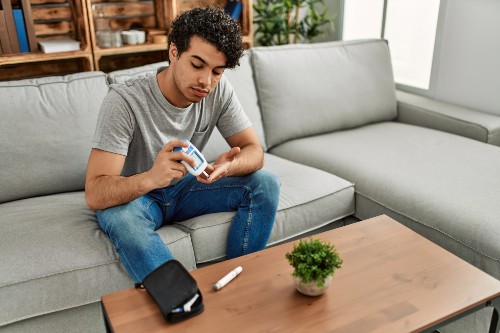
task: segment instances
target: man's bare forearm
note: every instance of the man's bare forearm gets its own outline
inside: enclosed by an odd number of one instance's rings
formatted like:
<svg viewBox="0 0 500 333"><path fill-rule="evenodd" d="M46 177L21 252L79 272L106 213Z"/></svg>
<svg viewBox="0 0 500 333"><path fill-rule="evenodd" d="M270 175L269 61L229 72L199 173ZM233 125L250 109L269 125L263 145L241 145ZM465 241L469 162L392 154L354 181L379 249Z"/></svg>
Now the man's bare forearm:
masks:
<svg viewBox="0 0 500 333"><path fill-rule="evenodd" d="M264 159L264 154L261 145L250 145L242 148L239 154L235 158L231 164L231 166L227 176L242 176L247 175L256 171L263 167Z"/></svg>
<svg viewBox="0 0 500 333"><path fill-rule="evenodd" d="M100 210L130 202L154 189L148 181L146 173L142 173L128 177L118 176L99 176L87 182L85 190L85 197L89 208L95 211Z"/></svg>

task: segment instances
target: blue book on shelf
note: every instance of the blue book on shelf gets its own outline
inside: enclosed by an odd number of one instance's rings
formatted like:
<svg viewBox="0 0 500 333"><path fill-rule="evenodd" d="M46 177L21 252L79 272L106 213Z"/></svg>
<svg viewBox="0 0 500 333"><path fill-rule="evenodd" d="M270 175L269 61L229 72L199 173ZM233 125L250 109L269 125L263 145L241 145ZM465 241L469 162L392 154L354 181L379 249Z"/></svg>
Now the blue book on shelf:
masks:
<svg viewBox="0 0 500 333"><path fill-rule="evenodd" d="M239 20L242 10L243 6L241 2L239 1L228 1L226 4L225 8L225 12L231 16L235 21Z"/></svg>
<svg viewBox="0 0 500 333"><path fill-rule="evenodd" d="M13 9L13 13L17 34L20 50L21 53L24 53L29 52L29 48L28 43L25 23L24 22L24 18L22 9Z"/></svg>

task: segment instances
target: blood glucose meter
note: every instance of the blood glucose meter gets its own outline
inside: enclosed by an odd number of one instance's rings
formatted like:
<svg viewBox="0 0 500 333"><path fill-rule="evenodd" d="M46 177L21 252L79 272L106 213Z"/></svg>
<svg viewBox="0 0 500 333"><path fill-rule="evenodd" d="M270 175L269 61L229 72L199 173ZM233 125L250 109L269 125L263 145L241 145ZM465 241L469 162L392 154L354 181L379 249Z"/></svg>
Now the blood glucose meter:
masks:
<svg viewBox="0 0 500 333"><path fill-rule="evenodd" d="M209 175L204 171L206 169L207 165L206 159L204 157L201 153L190 141L186 139L181 139L190 145L187 147L175 147L172 151L182 151L186 154L190 156L194 159L196 165L197 166L193 167L184 161L180 161L192 175L197 176L203 173L208 179Z"/></svg>

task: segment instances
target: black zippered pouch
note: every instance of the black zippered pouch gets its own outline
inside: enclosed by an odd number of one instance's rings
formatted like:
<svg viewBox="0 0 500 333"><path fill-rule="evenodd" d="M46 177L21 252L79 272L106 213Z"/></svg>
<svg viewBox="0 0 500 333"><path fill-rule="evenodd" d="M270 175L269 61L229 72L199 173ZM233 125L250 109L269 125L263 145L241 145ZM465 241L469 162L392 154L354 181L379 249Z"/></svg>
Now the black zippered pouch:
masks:
<svg viewBox="0 0 500 333"><path fill-rule="evenodd" d="M171 260L166 262L150 273L143 279L143 286L154 300L160 309L161 313L167 321L174 323L190 318L203 312L204 308L202 295L198 288L196 281L186 269L176 260Z"/></svg>

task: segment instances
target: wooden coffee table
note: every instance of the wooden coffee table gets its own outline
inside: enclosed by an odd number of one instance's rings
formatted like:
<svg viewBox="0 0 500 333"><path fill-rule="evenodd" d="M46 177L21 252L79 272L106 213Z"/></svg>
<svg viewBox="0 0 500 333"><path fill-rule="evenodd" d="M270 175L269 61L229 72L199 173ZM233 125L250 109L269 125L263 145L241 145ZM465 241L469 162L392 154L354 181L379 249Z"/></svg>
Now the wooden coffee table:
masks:
<svg viewBox="0 0 500 333"><path fill-rule="evenodd" d="M104 312L111 330L115 332L331 332L347 333L372 332L394 333L415 332L432 332L435 327L485 306L490 306L490 300L500 296L500 281L490 276L386 216L380 216L313 236L331 242L337 249L344 261L343 267L335 273L332 284L324 295L317 297L307 297L297 292L292 283L292 270L285 258L285 253L291 250L295 241L192 271L204 298L205 312L182 323L170 324L164 320L155 304L146 291L132 288L102 297ZM243 266L243 272L218 292L213 290L214 283L237 266ZM498 313L495 308L491 331L498 332Z"/></svg>

